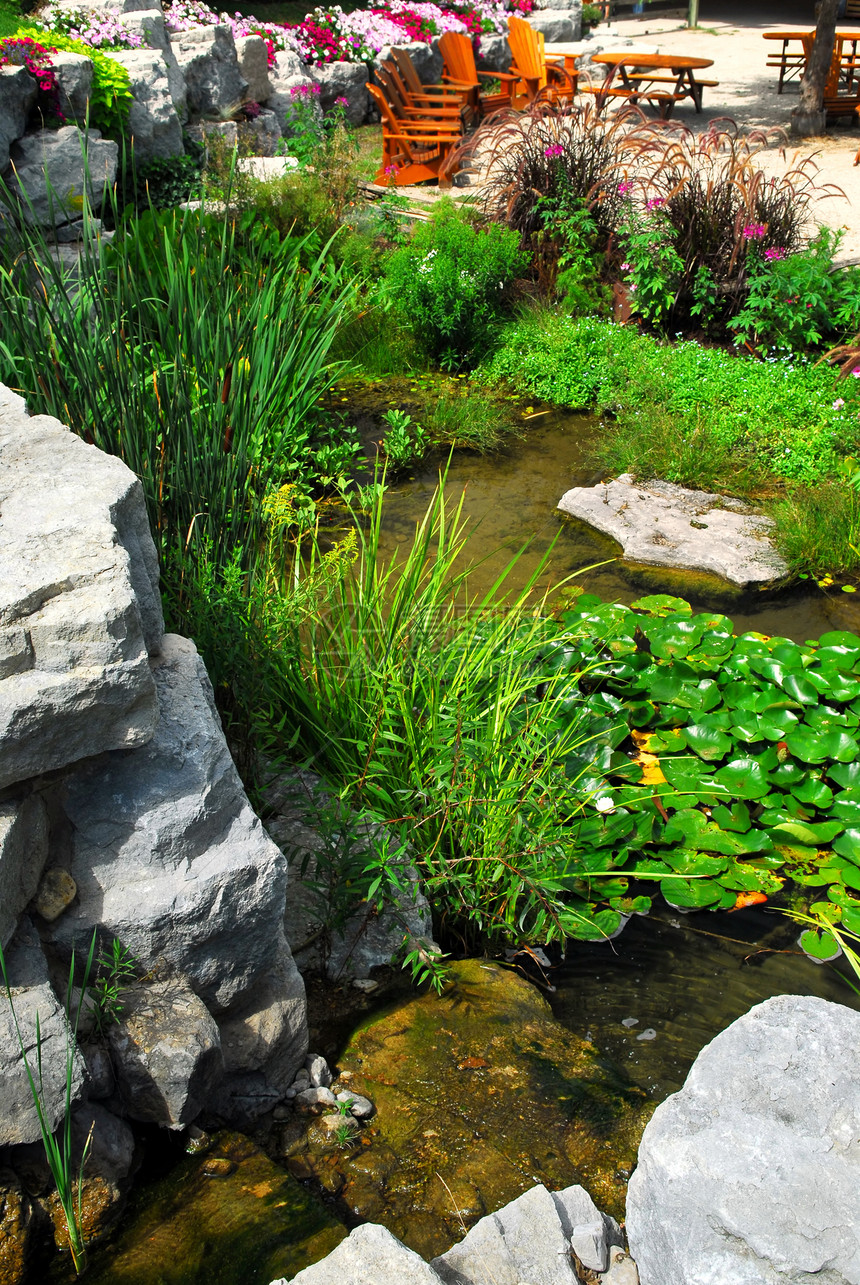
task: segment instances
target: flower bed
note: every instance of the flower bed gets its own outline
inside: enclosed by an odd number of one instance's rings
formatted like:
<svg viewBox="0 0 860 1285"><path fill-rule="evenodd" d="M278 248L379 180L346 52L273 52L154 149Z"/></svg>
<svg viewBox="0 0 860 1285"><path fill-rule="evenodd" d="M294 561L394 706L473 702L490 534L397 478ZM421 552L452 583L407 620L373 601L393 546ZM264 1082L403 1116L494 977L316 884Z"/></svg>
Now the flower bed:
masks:
<svg viewBox="0 0 860 1285"><path fill-rule="evenodd" d="M339 61L366 61L375 58L381 50L394 44L416 41L430 42L434 37L450 31L466 34L477 40L482 35L504 33L510 12L525 14L533 9L533 0L452 0L446 7L420 0L379 0L373 8L344 13L340 6L318 7L308 14L302 23L292 26L261 22L252 16L218 14L200 0L174 0L164 11L168 32L180 32L195 26L224 22L231 26L234 38L259 33L268 44L270 66L279 50L294 52L304 63L321 64Z"/></svg>

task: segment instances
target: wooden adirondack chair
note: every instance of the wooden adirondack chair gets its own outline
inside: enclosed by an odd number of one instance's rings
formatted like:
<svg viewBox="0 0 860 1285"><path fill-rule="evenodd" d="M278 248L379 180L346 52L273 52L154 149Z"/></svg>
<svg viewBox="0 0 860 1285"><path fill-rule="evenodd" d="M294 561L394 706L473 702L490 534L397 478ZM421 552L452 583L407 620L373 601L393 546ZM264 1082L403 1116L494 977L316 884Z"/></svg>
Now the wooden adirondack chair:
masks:
<svg viewBox="0 0 860 1285"><path fill-rule="evenodd" d="M455 99L465 106L469 105L471 86L451 83L427 85L422 83L409 53L404 48L392 47L391 56L406 90L415 98L432 95L448 100Z"/></svg>
<svg viewBox="0 0 860 1285"><path fill-rule="evenodd" d="M540 99L545 101L572 100L576 91L576 76L567 72L562 62L546 61L543 33L534 30L525 20L512 16L508 19L509 31L509 41L513 55L512 72L519 76L519 84L515 87L513 106L519 108Z"/></svg>
<svg viewBox="0 0 860 1285"><path fill-rule="evenodd" d="M436 179L441 187L451 186L451 178L455 162L453 154L463 140L463 134L458 122L441 122L437 120L399 120L382 89L378 85L367 84L367 88L380 112L382 123L382 162L375 177L377 183L387 186L391 184L401 186Z"/></svg>
<svg viewBox="0 0 860 1285"><path fill-rule="evenodd" d="M377 79L395 116L401 120L431 120L443 122L450 122L456 127L462 128L465 123L463 114L469 111L456 100L447 100L429 96L418 96L414 100L404 88L393 63L385 63L376 72Z"/></svg>
<svg viewBox="0 0 860 1285"><path fill-rule="evenodd" d="M443 80L452 84L469 86L471 105L476 108L482 117L494 111L511 107L514 88L520 77L515 73L498 73L477 70L472 42L467 35L447 31L439 38L439 47L444 59ZM501 91L492 93L481 92L480 81L482 79L501 82Z"/></svg>

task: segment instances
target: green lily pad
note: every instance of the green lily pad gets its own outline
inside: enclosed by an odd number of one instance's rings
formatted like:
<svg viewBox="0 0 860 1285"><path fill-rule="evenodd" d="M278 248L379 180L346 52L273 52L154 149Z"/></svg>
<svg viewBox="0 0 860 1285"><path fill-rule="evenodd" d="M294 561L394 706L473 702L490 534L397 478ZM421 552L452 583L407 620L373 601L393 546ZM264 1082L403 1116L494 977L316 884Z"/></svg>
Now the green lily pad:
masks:
<svg viewBox="0 0 860 1285"><path fill-rule="evenodd" d="M704 855L700 852L683 849L677 849L666 855L666 862L677 873L686 876L708 876L721 874L727 867L727 860ZM671 886L669 892L670 897L672 893Z"/></svg>
<svg viewBox="0 0 860 1285"><path fill-rule="evenodd" d="M730 809L723 804L716 804L712 810L712 819L721 829L743 833L750 829L750 814L745 804L741 802L733 802Z"/></svg>
<svg viewBox="0 0 860 1285"><path fill-rule="evenodd" d="M860 934L860 905L855 904L848 908L843 901L842 906L842 922L845 929L855 934Z"/></svg>
<svg viewBox="0 0 860 1285"><path fill-rule="evenodd" d="M723 891L718 883L708 879L701 879L686 881L682 879L665 879L661 885L661 890L666 901L673 906L683 908L704 908L720 901Z"/></svg>
<svg viewBox="0 0 860 1285"><path fill-rule="evenodd" d="M675 613L686 616L692 616L692 608L690 604L681 598L666 594L644 596L631 604L631 609L644 612L655 617L663 617Z"/></svg>
<svg viewBox="0 0 860 1285"><path fill-rule="evenodd" d="M847 763L855 759L860 751L856 740L845 731L835 730L824 732L815 732L801 726L786 737L789 752L795 757L806 763L822 763L829 759Z"/></svg>
<svg viewBox="0 0 860 1285"><path fill-rule="evenodd" d="M820 848L829 843L845 829L840 821L815 823L796 820L790 820L772 827L770 832L774 842L787 841Z"/></svg>
<svg viewBox="0 0 860 1285"><path fill-rule="evenodd" d="M715 781L737 799L757 799L766 794L769 788L767 775L759 762L751 758L738 758L725 765L715 773Z"/></svg>
<svg viewBox="0 0 860 1285"><path fill-rule="evenodd" d="M770 772L770 778L773 784L777 785L782 789L787 789L800 782L805 778L806 774L798 764L789 761L780 764Z"/></svg>
<svg viewBox="0 0 860 1285"><path fill-rule="evenodd" d="M811 958L818 962L827 962L837 958L842 953L841 948L831 934L814 929L806 929L798 939L798 943L803 951Z"/></svg>
<svg viewBox="0 0 860 1285"><path fill-rule="evenodd" d="M818 778L810 774L807 779L791 787L792 796L801 803L820 808L829 808L833 800L833 792L825 783Z"/></svg>
<svg viewBox="0 0 860 1285"><path fill-rule="evenodd" d="M827 768L827 776L845 789L860 787L860 761L834 764Z"/></svg>
<svg viewBox="0 0 860 1285"><path fill-rule="evenodd" d="M822 650L833 650L847 656L853 653L856 657L860 657L860 637L847 631L829 631L819 638L819 656Z"/></svg>
<svg viewBox="0 0 860 1285"><path fill-rule="evenodd" d="M831 847L835 853L852 861L860 864L860 828L854 827L849 827L844 829L843 833L833 840Z"/></svg>
<svg viewBox="0 0 860 1285"><path fill-rule="evenodd" d="M828 665L819 669L807 671L810 673L817 672L826 683L826 698L841 702L853 701L860 693L860 681L843 673L834 666Z"/></svg>
<svg viewBox="0 0 860 1285"><path fill-rule="evenodd" d="M834 798L830 809L832 814L848 823L860 826L860 789L856 788L843 791Z"/></svg>
<svg viewBox="0 0 860 1285"><path fill-rule="evenodd" d="M699 724L692 724L682 729L681 735L687 746L708 762L721 759L733 749L733 739L723 731Z"/></svg>

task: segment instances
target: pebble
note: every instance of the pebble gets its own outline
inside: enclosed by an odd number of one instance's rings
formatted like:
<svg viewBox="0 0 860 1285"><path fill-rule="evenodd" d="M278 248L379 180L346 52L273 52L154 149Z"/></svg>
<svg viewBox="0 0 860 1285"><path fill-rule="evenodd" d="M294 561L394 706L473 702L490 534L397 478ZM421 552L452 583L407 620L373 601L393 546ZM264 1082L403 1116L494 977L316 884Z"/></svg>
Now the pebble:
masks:
<svg viewBox="0 0 860 1285"><path fill-rule="evenodd" d="M360 1119L369 1117L374 1113L375 1109L374 1105L371 1100L363 1096L347 1092L342 1092L337 1095L337 1101L340 1103L350 1103L350 1111L353 1116Z"/></svg>
<svg viewBox="0 0 860 1285"><path fill-rule="evenodd" d="M311 1054L307 1057L305 1065L309 1078L311 1087L328 1087L332 1082L332 1074L325 1059L320 1055Z"/></svg>
<svg viewBox="0 0 860 1285"><path fill-rule="evenodd" d="M639 1019L634 1017L629 1017L622 1020L621 1024L626 1028L631 1028L639 1024Z"/></svg>
<svg viewBox="0 0 860 1285"><path fill-rule="evenodd" d="M77 894L77 885L69 872L61 867L52 867L45 871L41 879L34 902L35 910L48 922L53 922L67 909Z"/></svg>
<svg viewBox="0 0 860 1285"><path fill-rule="evenodd" d="M317 1114L326 1106L335 1105L337 1100L332 1092L325 1085L306 1089L297 1094L295 1102L297 1108Z"/></svg>
<svg viewBox="0 0 860 1285"><path fill-rule="evenodd" d="M637 1035L637 1040L642 1041L649 1041L656 1038L657 1032L652 1028L647 1028Z"/></svg>
<svg viewBox="0 0 860 1285"><path fill-rule="evenodd" d="M236 1164L232 1161L223 1157L213 1157L205 1161L203 1168L203 1174L208 1177L224 1177L228 1176L234 1172L236 1168Z"/></svg>
<svg viewBox="0 0 860 1285"><path fill-rule="evenodd" d="M279 1105L273 1110L273 1119L278 1122L281 1122L291 1118L293 1113L287 1106ZM289 1096L289 1092L288 1090L287 1096Z"/></svg>
<svg viewBox="0 0 860 1285"><path fill-rule="evenodd" d="M372 979L368 978L357 978L352 981L353 988L367 994L370 994L379 988L379 983Z"/></svg>
<svg viewBox="0 0 860 1285"><path fill-rule="evenodd" d="M639 1285L639 1277L636 1265L632 1258L619 1249L614 1249L612 1253L608 1271L600 1276L601 1285Z"/></svg>

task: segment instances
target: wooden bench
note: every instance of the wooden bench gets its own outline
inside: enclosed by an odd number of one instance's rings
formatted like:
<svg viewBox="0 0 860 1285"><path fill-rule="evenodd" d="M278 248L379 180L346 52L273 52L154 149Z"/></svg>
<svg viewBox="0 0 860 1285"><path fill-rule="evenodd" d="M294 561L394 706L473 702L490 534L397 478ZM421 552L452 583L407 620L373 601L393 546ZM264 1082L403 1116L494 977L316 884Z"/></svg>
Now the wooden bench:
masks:
<svg viewBox="0 0 860 1285"><path fill-rule="evenodd" d="M368 83L366 87L380 112L382 125L382 160L374 181L384 186L400 186L436 179L441 187L450 187L453 173L457 166L457 152L463 141L463 132L460 122L416 119L403 120L398 118L386 94L380 86Z"/></svg>

